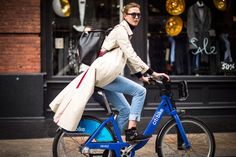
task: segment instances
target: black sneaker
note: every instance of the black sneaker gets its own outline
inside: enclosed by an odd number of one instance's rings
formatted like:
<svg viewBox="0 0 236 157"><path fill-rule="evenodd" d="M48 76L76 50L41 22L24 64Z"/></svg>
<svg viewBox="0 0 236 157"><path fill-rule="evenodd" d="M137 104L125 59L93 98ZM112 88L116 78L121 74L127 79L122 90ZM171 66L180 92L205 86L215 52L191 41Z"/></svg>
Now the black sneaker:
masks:
<svg viewBox="0 0 236 157"><path fill-rule="evenodd" d="M138 133L136 128L134 126L133 128L126 130L125 131L126 141L129 142L137 142L149 139L151 136L147 135L140 134Z"/></svg>

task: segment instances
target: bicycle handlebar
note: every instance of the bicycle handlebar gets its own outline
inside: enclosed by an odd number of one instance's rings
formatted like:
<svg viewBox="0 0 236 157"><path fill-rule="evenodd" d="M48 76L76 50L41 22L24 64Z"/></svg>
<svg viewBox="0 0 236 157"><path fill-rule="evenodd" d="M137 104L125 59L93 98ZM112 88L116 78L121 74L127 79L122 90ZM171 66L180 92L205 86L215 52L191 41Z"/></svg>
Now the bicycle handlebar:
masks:
<svg viewBox="0 0 236 157"><path fill-rule="evenodd" d="M149 82L153 85L157 85L161 87L162 90L162 88L165 89L170 87L167 87L167 85L171 83L171 81L167 81L164 77L159 78L161 79L156 79L153 77L149 77Z"/></svg>
<svg viewBox="0 0 236 157"><path fill-rule="evenodd" d="M158 85L158 86L160 89L160 95L163 95L172 96L171 87L171 81L167 81L164 77L159 79L159 80L156 79L152 77L151 78L150 76L149 81L152 85ZM188 97L189 95L188 90L187 81L183 80L178 83L178 87L179 97L178 101L185 101Z"/></svg>
<svg viewBox="0 0 236 157"><path fill-rule="evenodd" d="M171 96L171 81L167 81L164 77L159 78L161 79L156 79L152 77L149 77L149 82L153 85L158 85L159 89L160 87L161 95L164 95Z"/></svg>

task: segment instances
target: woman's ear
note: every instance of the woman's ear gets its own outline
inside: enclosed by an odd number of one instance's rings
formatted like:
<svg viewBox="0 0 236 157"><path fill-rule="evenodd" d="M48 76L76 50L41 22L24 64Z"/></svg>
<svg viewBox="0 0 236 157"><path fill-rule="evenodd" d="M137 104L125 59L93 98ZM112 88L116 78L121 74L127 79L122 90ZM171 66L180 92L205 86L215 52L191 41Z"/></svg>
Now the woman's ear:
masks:
<svg viewBox="0 0 236 157"><path fill-rule="evenodd" d="M123 13L123 19L125 19L126 15L126 13Z"/></svg>

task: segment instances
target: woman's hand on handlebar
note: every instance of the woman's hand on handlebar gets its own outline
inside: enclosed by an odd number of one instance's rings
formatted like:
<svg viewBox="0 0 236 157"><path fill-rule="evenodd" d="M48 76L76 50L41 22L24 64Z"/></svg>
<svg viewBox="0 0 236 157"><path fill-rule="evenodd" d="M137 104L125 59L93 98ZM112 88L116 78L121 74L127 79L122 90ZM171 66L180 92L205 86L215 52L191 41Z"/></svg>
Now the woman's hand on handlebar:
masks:
<svg viewBox="0 0 236 157"><path fill-rule="evenodd" d="M154 79L159 80L163 82L165 82L170 81L170 77L166 74L165 73L161 73L153 72L152 76L153 78ZM151 79L150 78L152 77L148 76L150 77L142 76L143 77L139 78L140 80L146 83L151 84Z"/></svg>
<svg viewBox="0 0 236 157"><path fill-rule="evenodd" d="M143 77L139 78L140 80L146 83L150 84L150 77L142 76Z"/></svg>
<svg viewBox="0 0 236 157"><path fill-rule="evenodd" d="M160 80L166 82L166 81L170 81L170 77L166 74L165 73L161 73L153 72L152 75L155 79Z"/></svg>

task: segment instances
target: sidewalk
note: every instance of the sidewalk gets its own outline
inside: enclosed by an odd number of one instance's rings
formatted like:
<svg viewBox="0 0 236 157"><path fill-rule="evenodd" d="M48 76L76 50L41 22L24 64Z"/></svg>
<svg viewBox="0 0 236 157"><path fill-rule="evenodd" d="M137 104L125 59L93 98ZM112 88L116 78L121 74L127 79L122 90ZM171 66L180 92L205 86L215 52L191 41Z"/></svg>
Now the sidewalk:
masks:
<svg viewBox="0 0 236 157"><path fill-rule="evenodd" d="M0 140L0 157L52 157L52 143L53 139L51 138L43 138L41 139L32 139L4 140ZM236 133L217 133L213 135L215 135L216 143L216 156L219 157L236 157ZM158 157L155 153L155 140L156 136L153 136L146 146L138 151L137 150L136 156L139 157Z"/></svg>

